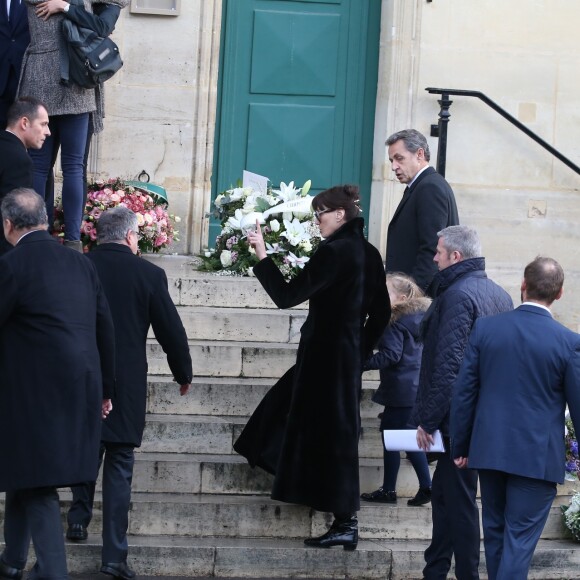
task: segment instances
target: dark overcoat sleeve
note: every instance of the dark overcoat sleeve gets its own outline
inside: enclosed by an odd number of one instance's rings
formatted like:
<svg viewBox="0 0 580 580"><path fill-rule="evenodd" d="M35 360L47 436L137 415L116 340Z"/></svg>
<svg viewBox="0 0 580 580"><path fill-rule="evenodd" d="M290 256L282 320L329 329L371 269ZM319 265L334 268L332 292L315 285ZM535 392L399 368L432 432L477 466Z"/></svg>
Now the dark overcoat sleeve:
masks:
<svg viewBox="0 0 580 580"><path fill-rule="evenodd" d="M367 360L364 366L365 370L385 369L398 363L401 359L403 354L404 340L404 334L399 324L395 323L389 326L379 341L378 346L378 351Z"/></svg>
<svg viewBox="0 0 580 580"><path fill-rule="evenodd" d="M386 285L386 276L380 255L373 247L371 251L374 258L369 259L369 253L367 253L367 263L365 269L365 291L367 303L366 310L368 316L365 323L361 346L363 361L367 359L371 354L373 349L381 337L390 319L391 313L391 306L390 299Z"/></svg>
<svg viewBox="0 0 580 580"><path fill-rule="evenodd" d="M450 422L451 458L468 457L472 432L480 389L479 372L478 325L477 320L470 337L463 361L457 379L454 384L451 405Z"/></svg>
<svg viewBox="0 0 580 580"><path fill-rule="evenodd" d="M181 385L190 383L192 379L192 362L186 332L177 310L169 294L166 273L162 270L156 270L157 275L153 285L154 290L150 305L150 321L156 338L166 355L170 369L177 383Z"/></svg>
<svg viewBox="0 0 580 580"><path fill-rule="evenodd" d="M87 11L81 6L71 4L68 12L64 13L64 16L82 27L92 30L102 37L108 37L113 31L120 14L120 7L111 5L107 5L93 14Z"/></svg>
<svg viewBox="0 0 580 580"><path fill-rule="evenodd" d="M428 390L425 394L420 417L420 425L427 433L433 433L442 423L449 411L453 385L457 377L476 315L473 302L467 294L445 293L437 299L441 301L440 314L442 322L438 327L437 335L434 341L433 369Z"/></svg>
<svg viewBox="0 0 580 580"><path fill-rule="evenodd" d="M262 260L252 270L270 297L279 308L283 309L292 307L301 304L317 293L332 285L338 276L339 268L338 258L331 245L321 244L304 268L297 277L287 282L275 263L268 257Z"/></svg>
<svg viewBox="0 0 580 580"><path fill-rule="evenodd" d="M97 346L99 351L103 388L103 398L108 399L113 398L115 391L115 334L114 325L108 302L101 284L97 277L97 318L96 322L97 338ZM97 276L95 268L95 278Z"/></svg>
<svg viewBox="0 0 580 580"><path fill-rule="evenodd" d="M459 222L454 203L449 197L453 195L448 185L438 174L431 174L418 183L415 193L416 199L416 211L418 246L418 251L414 268L411 274L419 286L425 290L428 286L436 271L433 260L438 241L438 232L450 225L457 225Z"/></svg>

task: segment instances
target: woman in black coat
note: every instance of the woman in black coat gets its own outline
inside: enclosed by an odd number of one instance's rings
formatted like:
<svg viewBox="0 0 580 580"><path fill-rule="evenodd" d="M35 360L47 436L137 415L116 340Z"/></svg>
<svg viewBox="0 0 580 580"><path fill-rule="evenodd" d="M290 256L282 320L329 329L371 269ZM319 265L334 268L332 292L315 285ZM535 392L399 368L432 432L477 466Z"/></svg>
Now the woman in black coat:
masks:
<svg viewBox="0 0 580 580"><path fill-rule="evenodd" d="M278 307L287 309L309 299L309 314L302 328L296 364L269 392L255 412L235 445L235 449L247 458L252 466L258 465L275 474L272 499L303 504L315 509L334 513L335 519L330 530L323 536L304 540L307 546L328 547L341 544L346 549L355 549L358 541L358 525L356 513L360 506L359 496L358 445L360 422L359 410L362 366L389 320L390 306L381 254L364 239L357 186L335 186L317 195L312 204L324 240L298 277L287 283L274 262L267 256L259 225L256 232L247 235L260 261L254 268L254 273Z"/></svg>

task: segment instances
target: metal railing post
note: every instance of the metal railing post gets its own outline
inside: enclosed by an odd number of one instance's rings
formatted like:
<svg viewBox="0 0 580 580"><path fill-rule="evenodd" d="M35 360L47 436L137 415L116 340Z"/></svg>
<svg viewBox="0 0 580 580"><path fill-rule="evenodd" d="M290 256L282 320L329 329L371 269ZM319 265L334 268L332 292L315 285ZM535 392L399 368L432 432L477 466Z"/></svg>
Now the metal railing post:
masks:
<svg viewBox="0 0 580 580"><path fill-rule="evenodd" d="M447 144L448 126L451 114L450 114L449 109L453 101L449 99L449 94L443 93L438 101L440 108L438 126L438 132L439 140L438 144L436 168L439 174L445 177L446 165Z"/></svg>

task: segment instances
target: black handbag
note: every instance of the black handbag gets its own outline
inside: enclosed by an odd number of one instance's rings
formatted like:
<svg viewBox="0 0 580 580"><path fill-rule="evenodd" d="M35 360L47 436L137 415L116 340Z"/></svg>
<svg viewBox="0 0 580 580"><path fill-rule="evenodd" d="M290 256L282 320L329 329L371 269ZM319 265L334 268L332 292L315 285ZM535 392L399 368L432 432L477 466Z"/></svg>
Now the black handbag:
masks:
<svg viewBox="0 0 580 580"><path fill-rule="evenodd" d="M61 47L61 83L67 85L73 83L86 89L91 89L111 78L123 65L118 46L109 38L100 37L96 32L80 26L68 19L63 19L62 24Z"/></svg>

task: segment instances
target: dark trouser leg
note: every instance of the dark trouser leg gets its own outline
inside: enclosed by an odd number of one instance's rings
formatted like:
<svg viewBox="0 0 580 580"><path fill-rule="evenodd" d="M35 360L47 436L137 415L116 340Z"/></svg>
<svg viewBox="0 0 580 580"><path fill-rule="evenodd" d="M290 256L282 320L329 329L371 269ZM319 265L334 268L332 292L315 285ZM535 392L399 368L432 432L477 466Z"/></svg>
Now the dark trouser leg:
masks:
<svg viewBox="0 0 580 580"><path fill-rule="evenodd" d="M498 471L490 470L481 470L479 474L482 500L482 521L484 533L484 541L486 564L489 580L496 580L503 549L505 522L506 487L507 481L506 474Z"/></svg>
<svg viewBox="0 0 580 580"><path fill-rule="evenodd" d="M30 531L25 507L19 492L13 491L7 491L5 497L5 508L4 529L5 547L2 557L3 562L12 568L23 569L26 565L30 541Z"/></svg>
<svg viewBox="0 0 580 580"><path fill-rule="evenodd" d="M91 482L71 487L73 499L67 515L67 522L69 526L73 524L81 524L88 527L92 519L95 488L96 482ZM101 466L105 449L104 444L101 442L99 454L99 471Z"/></svg>
<svg viewBox="0 0 580 580"><path fill-rule="evenodd" d="M5 560L9 565L21 568L12 558L22 558L24 546L28 549L27 532L26 527L30 531L36 555L36 562L28 576L30 580L68 580L65 549L61 519L58 494L54 488L37 488L11 492L10 502L15 509L6 513L5 529L11 530L5 537L6 541ZM10 521L17 516L22 519L17 522ZM9 543L13 544L15 551L13 557L11 554L12 548Z"/></svg>
<svg viewBox="0 0 580 580"><path fill-rule="evenodd" d="M83 178L83 163L86 146L89 113L74 115L60 115L59 132L61 143L61 161L63 173L63 182L62 195L65 224L65 241L80 240L80 227L84 208L82 207L85 188Z"/></svg>
<svg viewBox="0 0 580 580"><path fill-rule="evenodd" d="M134 446L105 443L105 454L103 472L103 543L102 560L103 564L126 562L128 549L127 535L128 523L128 515L131 497L131 488L134 460Z"/></svg>
<svg viewBox="0 0 580 580"><path fill-rule="evenodd" d="M491 564L497 564L496 571L488 572L490 580L526 580L534 551L549 514L550 508L556 493L556 485L552 482L518 476L490 470L485 470L482 481L482 500L484 520L484 534L487 560L488 539L497 541L494 534L497 530L497 521L500 515L497 511L497 502L494 497L499 487L498 481L501 477L505 493L504 511L501 515L504 522L502 549L498 561ZM488 532L487 524L491 522L496 527Z"/></svg>
<svg viewBox="0 0 580 580"><path fill-rule="evenodd" d="M452 554L455 556L455 573L458 580L475 580L479 578L478 570L480 545L479 524L479 514L475 499L477 491L477 472L473 470L461 470L456 467L447 451L439 457L432 484L432 506L433 528L431 544L425 552L426 565L423 571L426 580L445 579L450 567Z"/></svg>
<svg viewBox="0 0 580 580"><path fill-rule="evenodd" d="M380 427L382 437L382 430L389 429L406 429L410 428L409 423L412 407L386 407L383 414ZM391 491L395 491L397 477L400 466L400 453L384 451L384 478L383 489ZM431 488L431 480L428 463L424 452L417 452L415 453L408 453L407 456L411 462L419 480L419 486L422 488Z"/></svg>
<svg viewBox="0 0 580 580"><path fill-rule="evenodd" d="M92 138L94 134L93 114L91 113L89 116L89 121L84 155L83 160L83 204L82 202L83 214L86 204L88 189L88 181L87 177L88 169L88 160Z"/></svg>

